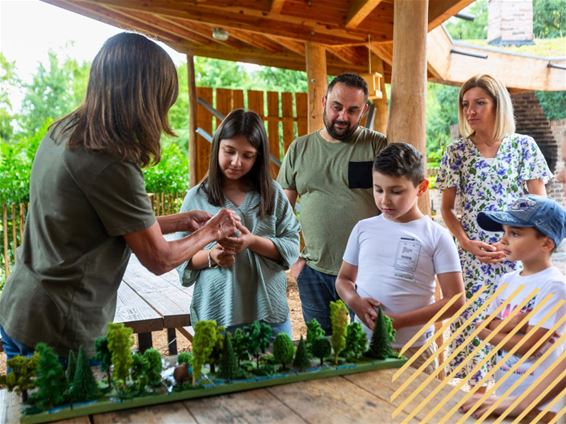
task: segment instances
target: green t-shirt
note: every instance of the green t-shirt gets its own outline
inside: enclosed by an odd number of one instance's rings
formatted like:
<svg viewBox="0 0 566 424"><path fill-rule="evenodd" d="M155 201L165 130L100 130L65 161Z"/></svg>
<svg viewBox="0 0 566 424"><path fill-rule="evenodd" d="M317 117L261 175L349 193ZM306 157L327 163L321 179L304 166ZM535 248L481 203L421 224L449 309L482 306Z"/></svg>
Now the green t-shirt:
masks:
<svg viewBox="0 0 566 424"><path fill-rule="evenodd" d="M131 253L122 235L142 230L155 223L155 218L146 192L142 173L138 166L104 153L88 151L82 148L68 149L66 137L60 137L59 143L53 140L50 132L43 140L38 150L33 164L30 187L30 200L22 247L17 249L16 265L7 282L0 301L0 322L9 336L31 347L40 342L45 342L54 348L59 355L66 356L70 348L76 350L82 345L89 356L93 353L95 339L104 333L108 322L112 322L115 312L117 291Z"/></svg>
<svg viewBox="0 0 566 424"><path fill-rule="evenodd" d="M300 197L300 219L305 245L302 255L310 267L328 274L337 275L342 261L342 257L350 233L357 221L379 214L372 195L372 163L377 154L387 143L385 137L380 133L361 127L352 136L350 140L338 143L331 143L324 140L318 132L297 138L290 146L279 172L278 181L284 189L291 189L296 191Z"/></svg>

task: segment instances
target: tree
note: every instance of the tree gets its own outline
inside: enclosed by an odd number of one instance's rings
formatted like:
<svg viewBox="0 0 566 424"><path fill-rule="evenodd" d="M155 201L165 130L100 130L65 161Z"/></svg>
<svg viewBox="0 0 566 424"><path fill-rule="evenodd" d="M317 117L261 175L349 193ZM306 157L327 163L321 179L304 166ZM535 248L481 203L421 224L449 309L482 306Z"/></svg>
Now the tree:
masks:
<svg viewBox="0 0 566 424"><path fill-rule="evenodd" d="M452 38L460 40L479 39L487 39L488 7L488 0L477 0L463 11L470 14L476 18L472 21L467 21L454 17L448 20L445 26Z"/></svg>
<svg viewBox="0 0 566 424"><path fill-rule="evenodd" d="M256 360L256 365L259 369L259 360L261 353L265 353L270 344L272 334L272 330L271 326L263 322L259 321L254 321L251 325L246 327L248 333L249 343L249 352Z"/></svg>
<svg viewBox="0 0 566 424"><path fill-rule="evenodd" d="M284 333L279 333L276 337L273 344L273 354L275 361L281 365L283 369L287 369L288 366L293 360L295 349L292 341L288 334Z"/></svg>
<svg viewBox="0 0 566 424"><path fill-rule="evenodd" d="M557 38L566 36L566 0L533 0L533 31L536 38Z"/></svg>
<svg viewBox="0 0 566 424"><path fill-rule="evenodd" d="M239 373L239 369L236 355L233 348L232 343L232 336L230 332L227 332L224 338L223 349L219 368L219 376L225 379L230 380L237 377Z"/></svg>
<svg viewBox="0 0 566 424"><path fill-rule="evenodd" d="M34 388L35 386L36 367L38 359L37 351L33 356L27 357L18 355L7 361L7 367L12 370L6 375L0 376L0 386L6 386L9 391L16 391L21 397L23 402L27 402L28 398L28 391Z"/></svg>
<svg viewBox="0 0 566 424"><path fill-rule="evenodd" d="M237 357L239 366L241 365L241 361L249 359L249 333L245 327L243 328L237 328L234 334L233 343L233 347Z"/></svg>
<svg viewBox="0 0 566 424"><path fill-rule="evenodd" d="M108 387L111 388L111 375L112 355L109 349L108 344L108 338L105 336L101 336L96 339L95 344L95 359L100 362L101 371L105 372L107 376Z"/></svg>
<svg viewBox="0 0 566 424"><path fill-rule="evenodd" d="M216 343L217 331L217 322L210 320L200 320L195 326L195 335L193 339L193 386L201 378L202 368L207 361Z"/></svg>
<svg viewBox="0 0 566 424"><path fill-rule="evenodd" d="M313 341L312 346L312 354L316 357L320 359L320 366L322 367L324 363L324 358L329 355L330 355L331 351L331 344L326 336L321 336Z"/></svg>
<svg viewBox="0 0 566 424"><path fill-rule="evenodd" d="M14 118L11 100L11 93L20 89L21 85L21 81L16 75L15 62L9 62L4 55L0 53L0 133L0 142L11 140L14 131L13 124Z"/></svg>
<svg viewBox="0 0 566 424"><path fill-rule="evenodd" d="M122 323L111 323L108 327L107 337L108 339L108 347L111 353L113 369L113 377L116 381L120 381L125 385L132 362L131 348L133 344L133 340L132 336L133 330Z"/></svg>
<svg viewBox="0 0 566 424"><path fill-rule="evenodd" d="M209 357L208 362L210 366L210 370L213 375L216 371L216 365L220 363L222 354L224 349L224 337L223 333L224 327L217 327L216 329L217 333L215 339L216 341L212 351Z"/></svg>
<svg viewBox="0 0 566 424"><path fill-rule="evenodd" d="M373 333L368 352L365 355L371 358L378 359L397 358L398 356L393 349L392 346L395 336L395 331L393 327L391 319L384 314L381 307L379 307L378 314L375 324Z"/></svg>
<svg viewBox="0 0 566 424"><path fill-rule="evenodd" d="M299 343L296 350L295 356L293 362L293 366L298 369L302 371L309 367L310 367L310 363L306 349L305 343L302 336L301 337Z"/></svg>
<svg viewBox="0 0 566 424"><path fill-rule="evenodd" d="M89 361L81 345L79 350L76 362L76 368L73 380L69 392L70 399L74 402L80 402L94 399L100 396L100 392L90 366Z"/></svg>
<svg viewBox="0 0 566 424"><path fill-rule="evenodd" d="M306 346L309 354L312 354L312 343L317 339L321 337L326 335L324 329L321 328L319 321L314 318L307 323Z"/></svg>
<svg viewBox="0 0 566 424"><path fill-rule="evenodd" d="M162 362L160 353L154 348L149 348L143 353L144 358L147 362L147 374L148 384L153 387L157 387L161 385L162 379L161 375L162 367Z"/></svg>
<svg viewBox="0 0 566 424"><path fill-rule="evenodd" d="M148 383L148 361L146 357L142 354L136 352L132 355L131 378L134 384L135 389L139 393L143 393Z"/></svg>
<svg viewBox="0 0 566 424"><path fill-rule="evenodd" d="M347 356L356 359L360 358L367 350L368 339L363 329L361 324L357 322L353 322L348 325L346 333L346 346L345 350Z"/></svg>
<svg viewBox="0 0 566 424"><path fill-rule="evenodd" d="M76 369L76 356L73 350L70 350L68 355L67 362L67 367L65 373L68 384L71 384L73 381Z"/></svg>
<svg viewBox="0 0 566 424"><path fill-rule="evenodd" d="M338 362L338 358L340 353L344 348L346 344L346 330L349 319L348 309L342 300L338 300L330 303L330 317L332 329L331 342L334 353L334 358L336 365Z"/></svg>
<svg viewBox="0 0 566 424"><path fill-rule="evenodd" d="M306 72L272 67L263 67L253 74L254 87L257 89L271 91L296 92L306 92L308 88Z"/></svg>
<svg viewBox="0 0 566 424"><path fill-rule="evenodd" d="M191 352L185 351L184 352L180 352L177 357L177 362L180 366L180 364L185 364L188 366L192 366L193 358L193 356Z"/></svg>
<svg viewBox="0 0 566 424"><path fill-rule="evenodd" d="M427 104L426 129L427 141L426 145L427 151L427 160L431 166L435 167L439 166L443 154L446 147L451 142L451 127L458 123L458 88L442 84L428 83Z"/></svg>
<svg viewBox="0 0 566 424"><path fill-rule="evenodd" d="M56 354L51 347L43 343L38 343L35 347L38 357L36 367L36 382L37 390L33 396L33 401L36 406L41 409L46 410L63 403L65 399L65 393L67 388L67 384L64 370Z"/></svg>

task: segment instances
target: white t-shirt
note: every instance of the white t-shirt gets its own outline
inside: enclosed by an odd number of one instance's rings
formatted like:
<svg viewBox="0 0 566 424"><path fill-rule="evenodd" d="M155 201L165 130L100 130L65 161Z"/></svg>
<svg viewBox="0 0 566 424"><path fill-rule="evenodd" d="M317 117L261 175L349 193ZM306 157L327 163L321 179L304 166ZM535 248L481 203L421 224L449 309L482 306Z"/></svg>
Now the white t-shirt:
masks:
<svg viewBox="0 0 566 424"><path fill-rule="evenodd" d="M380 215L358 222L350 235L343 258L345 262L358 267L356 283L358 294L363 297L371 297L381 302L385 313L401 313L421 308L434 302L435 284L435 275L450 272L462 272L456 246L449 232L426 216L403 224L389 220ZM398 329L393 347L400 348L414 336L422 326L414 326ZM422 346L434 331L432 326L413 346ZM371 330L364 326L366 333L371 337Z"/></svg>
<svg viewBox="0 0 566 424"><path fill-rule="evenodd" d="M541 307L529 321L529 325L535 325L539 324L546 329L552 328L560 318L566 314L566 305L562 305L550 318L542 322L543 317L561 300L566 300L566 279L556 267L550 267L535 274L524 276L519 275L523 271L516 271L503 275L498 285L506 284L508 285L492 304L487 308L490 315L497 307L508 300L513 291L522 285L524 286L517 296L511 300L505 308L497 314L497 318L504 319L535 289L540 289L537 295L531 298L521 312L526 313L530 311L548 295L552 295L549 301ZM534 355L527 360L508 378L503 383L496 391L499 396L504 394L519 377L527 372L536 361L553 344L547 341ZM558 360L565 348L563 342L553 353L512 392L511 396L516 396L522 393L553 363ZM512 355L495 374L496 381L499 381L520 358L520 356ZM563 323L555 333L559 334L551 339L555 340L564 334L566 327ZM552 411L557 412L564 403L559 401L553 406ZM499 351L496 356L499 363L505 355L506 352Z"/></svg>

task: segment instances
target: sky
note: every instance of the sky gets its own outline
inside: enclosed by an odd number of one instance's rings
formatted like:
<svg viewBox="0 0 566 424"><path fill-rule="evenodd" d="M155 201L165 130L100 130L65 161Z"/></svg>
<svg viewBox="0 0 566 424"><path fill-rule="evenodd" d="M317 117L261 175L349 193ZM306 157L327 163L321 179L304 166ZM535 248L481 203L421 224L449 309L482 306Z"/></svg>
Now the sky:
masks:
<svg viewBox="0 0 566 424"><path fill-rule="evenodd" d="M31 82L31 78L40 63L48 64L48 53L51 49L62 59L67 57L82 61L91 61L106 39L123 30L98 21L50 4L44 3L38 0L0 0L0 50L9 62L15 62L18 75L24 82ZM184 62L186 57L161 44L168 52L177 65ZM18 93L11 93L13 106L18 106L21 100Z"/></svg>

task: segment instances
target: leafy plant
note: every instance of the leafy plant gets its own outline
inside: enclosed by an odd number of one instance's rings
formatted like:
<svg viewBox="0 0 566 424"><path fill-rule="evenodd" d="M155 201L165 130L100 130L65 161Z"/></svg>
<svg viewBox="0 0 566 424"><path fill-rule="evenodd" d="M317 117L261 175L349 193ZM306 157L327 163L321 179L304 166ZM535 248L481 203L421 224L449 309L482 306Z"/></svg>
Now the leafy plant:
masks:
<svg viewBox="0 0 566 424"><path fill-rule="evenodd" d="M346 346L346 330L349 320L348 310L345 304L341 299L336 301L330 302L330 317L332 329L331 344L334 351L334 360L337 365L338 362L338 358L341 352Z"/></svg>
<svg viewBox="0 0 566 424"><path fill-rule="evenodd" d="M276 337L273 344L273 352L274 360L281 365L283 369L287 369L288 366L293 360L295 349L292 341L288 334L284 333L279 333Z"/></svg>

